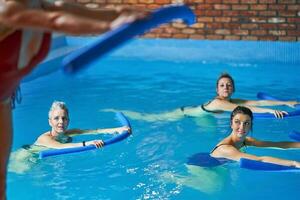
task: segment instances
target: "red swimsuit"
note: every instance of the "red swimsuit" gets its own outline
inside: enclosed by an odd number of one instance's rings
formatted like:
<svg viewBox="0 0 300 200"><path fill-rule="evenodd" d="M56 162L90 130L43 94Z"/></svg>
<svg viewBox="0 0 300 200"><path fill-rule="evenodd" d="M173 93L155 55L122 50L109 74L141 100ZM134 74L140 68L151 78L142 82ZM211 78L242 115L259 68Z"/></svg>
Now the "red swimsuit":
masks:
<svg viewBox="0 0 300 200"><path fill-rule="evenodd" d="M22 78L33 70L35 66L45 58L49 50L51 39L51 33L40 33L36 31L24 30L17 30L2 40L0 42L0 102L10 97L18 85Z"/></svg>

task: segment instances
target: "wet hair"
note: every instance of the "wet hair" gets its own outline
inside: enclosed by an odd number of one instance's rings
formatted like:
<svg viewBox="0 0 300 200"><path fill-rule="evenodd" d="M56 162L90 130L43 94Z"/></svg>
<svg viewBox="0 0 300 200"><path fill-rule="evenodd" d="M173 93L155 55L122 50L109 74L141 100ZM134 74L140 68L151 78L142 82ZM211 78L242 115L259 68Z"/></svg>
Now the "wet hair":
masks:
<svg viewBox="0 0 300 200"><path fill-rule="evenodd" d="M231 115L230 120L232 124L232 119L238 114L243 114L248 115L251 119L251 129L252 131L253 121L253 115L252 111L248 108L243 106L237 106L231 113Z"/></svg>
<svg viewBox="0 0 300 200"><path fill-rule="evenodd" d="M65 110L68 118L69 118L69 114L68 109L65 103L61 101L54 101L51 106L48 114L49 120L51 117L51 115L54 110L59 109Z"/></svg>
<svg viewBox="0 0 300 200"><path fill-rule="evenodd" d="M235 84L233 78L231 77L232 76L227 73L222 73L218 78L216 84L217 89L218 87L219 82L222 78L226 78L230 79L231 83L232 81L233 92L235 92Z"/></svg>

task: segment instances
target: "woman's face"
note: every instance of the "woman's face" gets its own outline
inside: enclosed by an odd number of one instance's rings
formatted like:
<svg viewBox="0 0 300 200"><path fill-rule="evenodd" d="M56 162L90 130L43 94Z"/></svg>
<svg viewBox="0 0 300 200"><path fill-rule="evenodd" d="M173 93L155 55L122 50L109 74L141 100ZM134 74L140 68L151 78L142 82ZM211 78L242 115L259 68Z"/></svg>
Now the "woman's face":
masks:
<svg viewBox="0 0 300 200"><path fill-rule="evenodd" d="M218 83L217 88L217 93L219 97L226 98L230 98L233 92L233 85L231 79L224 77L225 78L221 78Z"/></svg>
<svg viewBox="0 0 300 200"><path fill-rule="evenodd" d="M52 128L52 131L55 131L57 133L61 133L65 131L66 131L67 127L68 127L69 121L68 115L66 111L62 109L56 109L52 111L51 116L49 120L49 124Z"/></svg>
<svg viewBox="0 0 300 200"><path fill-rule="evenodd" d="M232 118L231 125L232 130L234 135L238 137L239 138L245 138L248 134L251 129L252 125L252 122L250 116L245 114L239 113Z"/></svg>

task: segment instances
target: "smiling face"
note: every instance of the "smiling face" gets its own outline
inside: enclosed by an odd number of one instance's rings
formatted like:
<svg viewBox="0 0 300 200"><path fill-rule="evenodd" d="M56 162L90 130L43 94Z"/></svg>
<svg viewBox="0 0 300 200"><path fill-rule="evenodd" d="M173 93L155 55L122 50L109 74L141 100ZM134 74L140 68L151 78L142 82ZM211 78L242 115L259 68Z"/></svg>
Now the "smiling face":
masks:
<svg viewBox="0 0 300 200"><path fill-rule="evenodd" d="M51 133L57 135L55 134L63 133L67 128L69 123L69 119L67 111L63 109L58 108L51 111L49 120L49 124L51 127L52 128Z"/></svg>
<svg viewBox="0 0 300 200"><path fill-rule="evenodd" d="M229 99L233 93L234 89L232 81L230 78L224 77L225 78L221 78L218 82L216 91L218 96L223 99Z"/></svg>
<svg viewBox="0 0 300 200"><path fill-rule="evenodd" d="M237 113L231 120L231 124L232 132L234 136L240 139L245 139L245 138L248 134L252 127L252 121L250 116L246 114L241 113Z"/></svg>

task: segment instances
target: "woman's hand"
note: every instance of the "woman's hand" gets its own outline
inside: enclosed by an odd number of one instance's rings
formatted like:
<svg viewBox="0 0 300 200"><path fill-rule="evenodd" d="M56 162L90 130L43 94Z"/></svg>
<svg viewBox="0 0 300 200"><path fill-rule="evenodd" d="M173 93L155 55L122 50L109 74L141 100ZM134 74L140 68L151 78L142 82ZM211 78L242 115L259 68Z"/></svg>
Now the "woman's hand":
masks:
<svg viewBox="0 0 300 200"><path fill-rule="evenodd" d="M286 115L287 115L289 114L285 111L275 110L271 110L270 113L272 114L277 118L281 118L281 119Z"/></svg>
<svg viewBox="0 0 300 200"><path fill-rule="evenodd" d="M296 161L292 161L292 166L298 168L300 168L300 163Z"/></svg>
<svg viewBox="0 0 300 200"><path fill-rule="evenodd" d="M89 141L85 143L87 145L85 146L93 145L97 148L100 148L104 146L104 142L101 140L91 140L93 141Z"/></svg>

